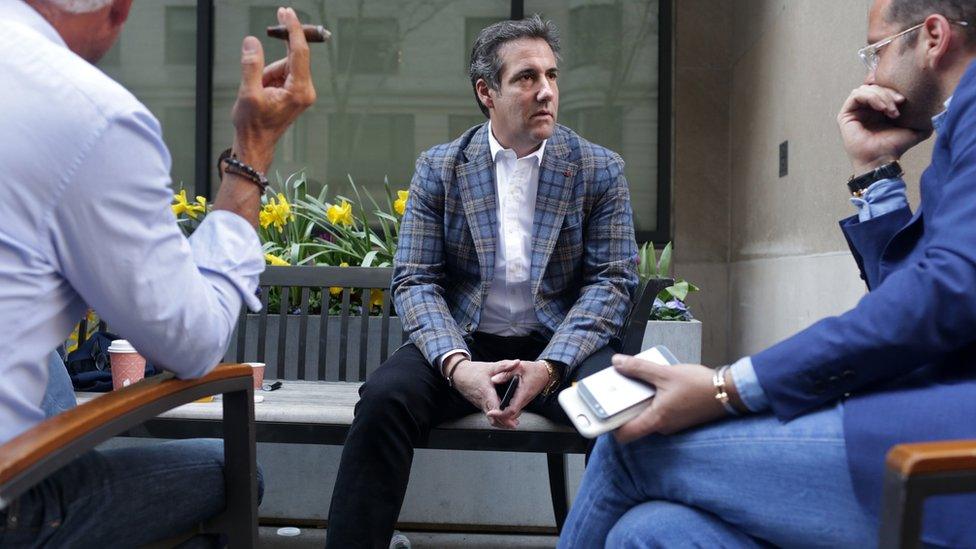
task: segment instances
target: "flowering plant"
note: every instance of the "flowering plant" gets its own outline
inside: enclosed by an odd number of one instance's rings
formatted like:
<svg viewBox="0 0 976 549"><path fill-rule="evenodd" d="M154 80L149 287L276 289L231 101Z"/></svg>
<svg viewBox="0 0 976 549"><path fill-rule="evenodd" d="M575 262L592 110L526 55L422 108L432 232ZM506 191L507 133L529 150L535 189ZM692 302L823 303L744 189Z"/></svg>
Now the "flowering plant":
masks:
<svg viewBox="0 0 976 549"><path fill-rule="evenodd" d="M684 301L689 293L699 291L699 288L683 279L676 279L674 284L662 290L655 298L651 311L650 320L663 320L688 321L693 319L692 315ZM653 243L649 242L642 245L639 251L638 273L642 282L652 278L668 277L671 271L672 247L670 242L664 247L659 258L656 256Z"/></svg>
<svg viewBox="0 0 976 549"><path fill-rule="evenodd" d="M394 200L389 181L385 181L386 200L382 207L367 190L361 189L349 178L352 198L340 195L330 198L327 185L316 195L308 193L308 183L304 172L297 172L271 186L262 198L262 208L259 215L258 233L267 264L275 266L300 265L315 265L381 267L391 266L396 249L400 220L405 210L408 192L399 189ZM184 189L174 196L173 210L184 233L188 235L197 228L211 208L202 197L197 197L197 202L189 203ZM341 301L342 288L331 288L325 297L330 311L338 312ZM365 300L366 309L372 310L382 306L382 292L374 290ZM312 291L309 302L312 313L319 313L323 304L323 292ZM268 298L269 312L277 311L280 303L280 289L272 288ZM350 302L357 312L363 308L364 297L353 291ZM298 303L299 290L294 288L288 303Z"/></svg>

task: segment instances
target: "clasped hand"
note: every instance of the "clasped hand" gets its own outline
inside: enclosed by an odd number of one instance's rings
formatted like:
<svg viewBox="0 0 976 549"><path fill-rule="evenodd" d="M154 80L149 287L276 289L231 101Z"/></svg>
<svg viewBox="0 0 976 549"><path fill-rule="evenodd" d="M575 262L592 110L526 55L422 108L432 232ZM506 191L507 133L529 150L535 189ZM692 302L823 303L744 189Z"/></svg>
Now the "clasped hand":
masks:
<svg viewBox="0 0 976 549"><path fill-rule="evenodd" d="M453 379L455 388L470 402L484 412L490 424L497 428L513 429L517 428L522 410L545 388L549 381L548 370L542 361L506 360L495 362L480 362L463 359L454 370ZM499 409L500 403L496 386L510 381L513 376L520 376L520 382L508 406L503 410Z"/></svg>

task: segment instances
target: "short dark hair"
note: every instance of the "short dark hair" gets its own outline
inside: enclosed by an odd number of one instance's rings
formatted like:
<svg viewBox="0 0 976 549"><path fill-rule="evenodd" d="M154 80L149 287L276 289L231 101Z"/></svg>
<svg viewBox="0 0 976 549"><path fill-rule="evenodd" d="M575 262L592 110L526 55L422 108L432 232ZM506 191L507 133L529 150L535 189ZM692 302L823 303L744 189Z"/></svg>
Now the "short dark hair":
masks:
<svg viewBox="0 0 976 549"><path fill-rule="evenodd" d="M886 20L899 25L904 28L919 24L928 16L932 14L940 14L952 21L962 21L967 22L968 26L964 27L966 39L965 43L967 47L972 47L976 42L976 3L972 0L892 0L887 11Z"/></svg>
<svg viewBox="0 0 976 549"><path fill-rule="evenodd" d="M477 103L484 115L489 118L489 111L478 97L476 84L479 79L484 79L490 88L496 90L500 90L500 77L503 66L498 51L504 43L523 38L536 38L546 40L558 61L560 50L558 30L550 20L543 21L537 13L530 17L520 20L506 20L495 23L481 30L476 38L472 48L469 67L469 75Z"/></svg>

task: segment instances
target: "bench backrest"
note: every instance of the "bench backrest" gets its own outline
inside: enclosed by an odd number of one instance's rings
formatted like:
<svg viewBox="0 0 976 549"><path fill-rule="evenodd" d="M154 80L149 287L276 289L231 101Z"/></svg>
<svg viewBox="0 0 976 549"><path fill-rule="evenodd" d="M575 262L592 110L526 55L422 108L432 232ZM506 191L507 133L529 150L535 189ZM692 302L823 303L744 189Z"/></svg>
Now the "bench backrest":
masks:
<svg viewBox="0 0 976 549"><path fill-rule="evenodd" d="M277 267L269 265L261 275L259 284L262 310L254 314L243 310L224 360L232 362L263 362L267 364L265 377L269 379L301 379L329 381L363 381L406 340L397 317L393 315L390 290L393 268L336 267L328 266ZM640 352L646 326L655 296L674 281L670 279L651 279L638 285L633 305L621 333L621 352L632 355ZM79 344L83 342L88 330L87 321L82 319L79 331ZM362 313L363 296L372 303L366 322ZM334 306L321 306L327 295ZM106 329L102 321L98 329Z"/></svg>
<svg viewBox="0 0 976 549"><path fill-rule="evenodd" d="M267 267L260 280L263 309L257 315L242 314L227 360L266 362L266 377L278 379L308 379L330 381L362 381L406 340L397 317L391 317L392 309L389 287L392 275L392 268L333 267L318 266L314 267ZM645 328L655 296L674 281L670 279L652 279L639 284L631 311L621 333L621 352L636 355L641 349ZM328 293L330 288L342 292L333 299L340 303L331 316L324 307L316 313L311 312L310 299L313 292ZM373 297L379 306L371 307L373 315L364 323L359 306L364 295ZM275 312L269 312L268 303L271 295L283 296Z"/></svg>
<svg viewBox="0 0 976 549"><path fill-rule="evenodd" d="M331 381L362 381L405 340L397 318L391 318L392 306L389 290L393 268L336 267L328 266L278 267L268 266L260 278L262 311L256 314L242 313L226 358L237 362L255 361L267 363L265 376L270 379L305 379ZM363 301L369 303L370 316L362 316ZM268 307L274 297L277 307ZM334 302L332 307L316 303Z"/></svg>

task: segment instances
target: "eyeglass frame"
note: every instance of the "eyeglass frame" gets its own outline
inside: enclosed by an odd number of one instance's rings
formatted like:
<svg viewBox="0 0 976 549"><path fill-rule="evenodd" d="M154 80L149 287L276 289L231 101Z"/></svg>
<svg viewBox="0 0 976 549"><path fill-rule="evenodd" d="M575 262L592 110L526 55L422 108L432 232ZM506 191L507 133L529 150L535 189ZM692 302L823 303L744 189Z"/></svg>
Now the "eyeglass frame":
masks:
<svg viewBox="0 0 976 549"><path fill-rule="evenodd" d="M923 22L883 39L858 50L857 55L870 72L875 71L880 63L880 57L878 53L882 48L890 44L895 40L912 32L919 29L925 25L925 20ZM966 27L970 26L969 22L965 21L961 21L949 20L950 24L956 24Z"/></svg>

